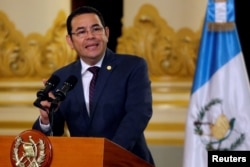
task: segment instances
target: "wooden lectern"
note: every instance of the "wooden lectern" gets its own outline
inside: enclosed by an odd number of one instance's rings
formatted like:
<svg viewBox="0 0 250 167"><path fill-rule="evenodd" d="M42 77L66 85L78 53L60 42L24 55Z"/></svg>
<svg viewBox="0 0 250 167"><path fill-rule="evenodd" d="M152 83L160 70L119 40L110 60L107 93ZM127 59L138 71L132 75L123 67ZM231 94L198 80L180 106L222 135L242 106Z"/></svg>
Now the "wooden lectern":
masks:
<svg viewBox="0 0 250 167"><path fill-rule="evenodd" d="M138 157L116 144L104 138L94 138L72 137L48 137L51 143L52 147L52 154L51 167L112 167L154 167L142 159ZM12 167L11 160L12 156L11 155L11 148L12 144L15 139L15 136L0 136L0 166L7 167Z"/></svg>

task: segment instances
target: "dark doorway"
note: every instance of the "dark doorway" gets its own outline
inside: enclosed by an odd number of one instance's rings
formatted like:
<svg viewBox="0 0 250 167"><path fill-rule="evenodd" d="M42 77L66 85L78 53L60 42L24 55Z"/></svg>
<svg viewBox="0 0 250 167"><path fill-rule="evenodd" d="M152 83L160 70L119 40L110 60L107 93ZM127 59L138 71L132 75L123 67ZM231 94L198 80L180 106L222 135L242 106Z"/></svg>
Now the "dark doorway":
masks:
<svg viewBox="0 0 250 167"><path fill-rule="evenodd" d="M250 45L248 41L250 40L250 24L247 22L249 22L247 18L248 18L250 11L249 12L250 6L250 1L248 0L235 0L235 8L236 14L235 12L236 18L236 24L238 31L239 36L243 54L244 56L245 61L247 70L248 72L248 76L250 79Z"/></svg>

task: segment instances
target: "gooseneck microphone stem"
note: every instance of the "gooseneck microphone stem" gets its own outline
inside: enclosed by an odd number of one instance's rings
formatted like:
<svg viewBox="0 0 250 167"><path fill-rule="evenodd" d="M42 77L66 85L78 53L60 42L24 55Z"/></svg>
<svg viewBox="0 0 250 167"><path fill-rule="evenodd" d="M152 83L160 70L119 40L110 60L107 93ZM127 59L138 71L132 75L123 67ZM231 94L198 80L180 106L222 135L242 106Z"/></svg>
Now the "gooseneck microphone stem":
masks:
<svg viewBox="0 0 250 167"><path fill-rule="evenodd" d="M50 105L48 116L49 116L50 128L51 129L50 136L51 136L55 135L53 133L54 117L54 112L55 114L57 107L58 109L58 105L59 101L55 99L55 101L54 99L51 103L51 107Z"/></svg>

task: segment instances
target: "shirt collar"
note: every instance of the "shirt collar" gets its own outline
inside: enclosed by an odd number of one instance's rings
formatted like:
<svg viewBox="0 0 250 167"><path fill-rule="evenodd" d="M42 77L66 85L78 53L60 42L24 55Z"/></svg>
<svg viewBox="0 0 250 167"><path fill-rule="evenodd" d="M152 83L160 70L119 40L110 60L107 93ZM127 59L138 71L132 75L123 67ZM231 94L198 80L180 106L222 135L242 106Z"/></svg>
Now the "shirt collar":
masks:
<svg viewBox="0 0 250 167"><path fill-rule="evenodd" d="M90 66L91 68L91 66L87 64L80 58L81 66L82 67L81 70L81 74L84 74L87 70ZM94 65L92 66L96 66L101 68L102 63L104 58L104 54L101 59Z"/></svg>

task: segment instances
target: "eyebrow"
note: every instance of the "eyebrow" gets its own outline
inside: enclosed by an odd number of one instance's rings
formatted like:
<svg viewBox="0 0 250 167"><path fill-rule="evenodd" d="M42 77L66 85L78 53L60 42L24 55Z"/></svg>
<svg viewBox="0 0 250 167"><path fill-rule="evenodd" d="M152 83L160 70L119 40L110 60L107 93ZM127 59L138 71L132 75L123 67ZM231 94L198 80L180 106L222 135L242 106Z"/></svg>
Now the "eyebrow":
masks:
<svg viewBox="0 0 250 167"><path fill-rule="evenodd" d="M87 28L82 26L80 27L76 27L78 28L74 31L77 31L82 30ZM91 24L91 28L97 26L102 26L97 23L92 25Z"/></svg>

